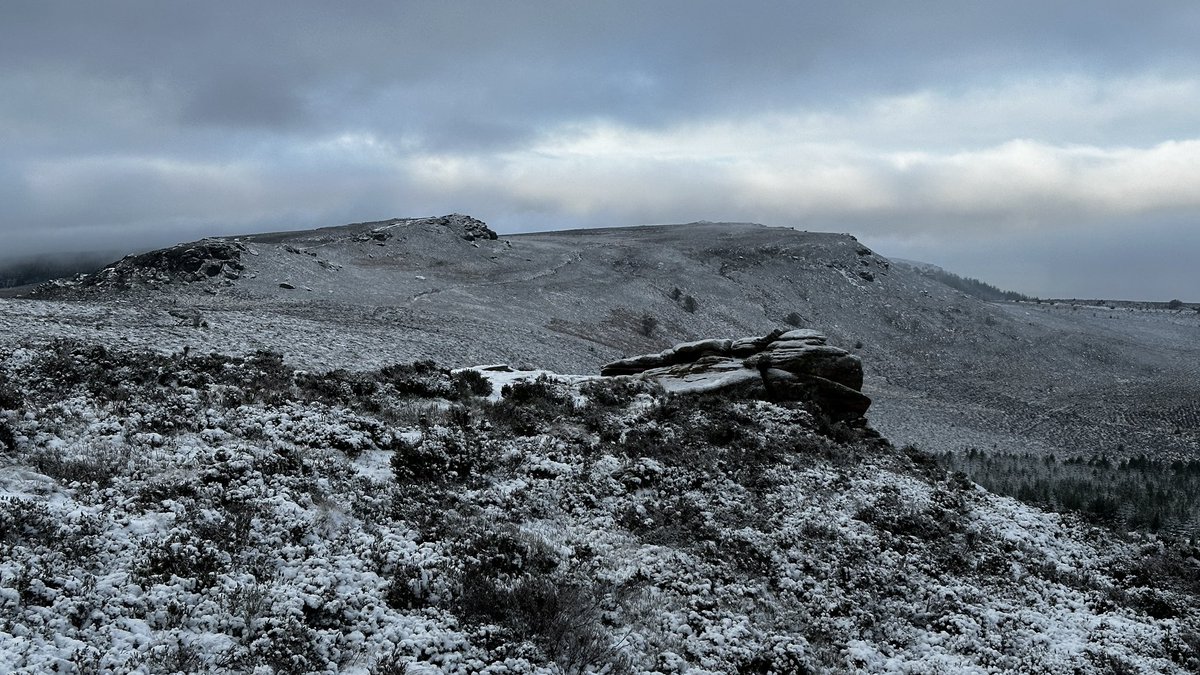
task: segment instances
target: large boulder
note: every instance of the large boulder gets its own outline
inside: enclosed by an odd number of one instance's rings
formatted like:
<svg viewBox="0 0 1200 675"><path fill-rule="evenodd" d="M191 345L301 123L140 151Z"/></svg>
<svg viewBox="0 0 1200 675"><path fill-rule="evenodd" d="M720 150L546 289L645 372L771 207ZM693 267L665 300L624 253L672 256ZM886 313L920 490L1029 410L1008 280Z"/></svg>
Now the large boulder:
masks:
<svg viewBox="0 0 1200 675"><path fill-rule="evenodd" d="M670 392L707 392L729 390L754 389L774 398L813 401L834 419L860 419L870 406L871 400L862 393L863 373L860 358L842 349L828 344L825 336L809 328L788 331L777 330L767 335L734 339L714 339L683 343L654 354L639 355L605 364L600 370L603 376L631 376L654 381Z"/></svg>

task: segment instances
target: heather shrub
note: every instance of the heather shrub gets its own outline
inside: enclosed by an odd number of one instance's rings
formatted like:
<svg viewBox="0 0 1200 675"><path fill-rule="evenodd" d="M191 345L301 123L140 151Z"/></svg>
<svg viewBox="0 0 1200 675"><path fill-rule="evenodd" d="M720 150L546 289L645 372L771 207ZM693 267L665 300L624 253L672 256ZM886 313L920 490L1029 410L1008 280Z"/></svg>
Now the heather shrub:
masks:
<svg viewBox="0 0 1200 675"><path fill-rule="evenodd" d="M630 456L648 456L670 461L694 461L700 451L719 452L724 448L740 448L759 444L758 432L762 425L743 410L739 401L734 396L722 393L685 396L668 396L659 399L639 416L636 425L625 434L621 444L623 452Z"/></svg>
<svg viewBox="0 0 1200 675"><path fill-rule="evenodd" d="M393 608L403 610L419 610L433 605L435 600L432 596L427 572L418 566L411 564L402 564L392 571L385 598L388 605Z"/></svg>
<svg viewBox="0 0 1200 675"><path fill-rule="evenodd" d="M813 673L820 672L812 666L811 659L800 646L792 644L782 644L773 649L764 649L743 663L739 664L737 672L741 675L771 675L781 673L786 673L794 675L809 675Z"/></svg>
<svg viewBox="0 0 1200 675"><path fill-rule="evenodd" d="M463 590L472 600L461 609L476 621L494 624L502 629L511 642L527 641L539 648L545 658L555 663L566 673L596 672L597 668L608 666L608 673L623 672L625 668L619 653L600 624L601 615L599 603L586 586L549 577L530 576L511 583L503 583L484 578L471 579Z"/></svg>
<svg viewBox="0 0 1200 675"><path fill-rule="evenodd" d="M485 458L485 441L480 435L458 426L447 427L440 426L430 428L416 441L396 440L391 463L393 475L399 484L422 483L465 482L487 470L489 465Z"/></svg>
<svg viewBox="0 0 1200 675"><path fill-rule="evenodd" d="M204 662L201 648L196 645L179 642L170 644L161 644L151 648L147 662L150 672L161 673L191 673L203 671Z"/></svg>
<svg viewBox="0 0 1200 675"><path fill-rule="evenodd" d="M639 394L653 392L655 387L643 380L628 378L605 378L586 382L580 386L580 393L587 399L589 404L606 408L623 408L628 406Z"/></svg>
<svg viewBox="0 0 1200 675"><path fill-rule="evenodd" d="M100 519L91 515L53 513L45 502L13 497L0 497L0 557L7 557L12 554L5 549L14 546L23 546L43 548L53 551L58 563L79 562L95 554L99 548L107 543L104 536Z"/></svg>
<svg viewBox="0 0 1200 675"><path fill-rule="evenodd" d="M961 527L957 524L953 513L945 509L935 506L919 509L905 502L896 490L887 490L879 494L873 502L858 509L854 517L858 520L871 524L882 530L901 536L909 536L925 540L940 540Z"/></svg>
<svg viewBox="0 0 1200 675"><path fill-rule="evenodd" d="M25 458L26 462L40 473L55 479L64 485L77 484L88 484L101 488L110 486L114 479L128 471L131 458L130 449L126 446L91 444L78 453L69 453L64 450L43 448L30 452Z"/></svg>
<svg viewBox="0 0 1200 675"><path fill-rule="evenodd" d="M381 381L392 385L399 395L426 398L451 398L454 392L447 369L439 368L431 359L404 364L396 364L383 367L379 371L379 377Z"/></svg>
<svg viewBox="0 0 1200 675"><path fill-rule="evenodd" d="M227 571L228 565L224 555L204 540L185 530L177 530L164 540L148 545L142 561L133 575L144 584L165 584L176 578L197 589L210 588L216 583L218 576Z"/></svg>
<svg viewBox="0 0 1200 675"><path fill-rule="evenodd" d="M471 396L484 397L491 395L493 387L489 379L475 370L466 369L451 373L451 380L458 399L465 399Z"/></svg>
<svg viewBox="0 0 1200 675"><path fill-rule="evenodd" d="M26 542L50 542L59 535L59 528L57 520L51 513L45 503L11 497L0 497L0 543L11 545Z"/></svg>
<svg viewBox="0 0 1200 675"><path fill-rule="evenodd" d="M507 525L475 533L461 543L459 552L464 563L459 579L454 610L469 623L497 626L510 643L530 643L538 649L543 657L555 663L566 673L594 672L597 667L609 666L608 672L621 672L622 664L619 654L600 625L600 601L588 586L565 578L559 556L539 539Z"/></svg>
<svg viewBox="0 0 1200 675"><path fill-rule="evenodd" d="M542 432L562 417L571 415L574 411L573 400L564 385L545 376L541 376L534 380L523 380L504 386L501 391L501 400L495 403L485 404L482 409L492 424L520 436L531 436Z"/></svg>
<svg viewBox="0 0 1200 675"><path fill-rule="evenodd" d="M524 574L545 574L559 568L559 556L540 539L522 532L511 525L490 523L472 522L467 524L455 549L463 561L468 577L511 578Z"/></svg>
<svg viewBox="0 0 1200 675"><path fill-rule="evenodd" d="M0 371L0 410L16 410L21 408L23 404L23 397L18 389L9 383L6 372Z"/></svg>
<svg viewBox="0 0 1200 675"><path fill-rule="evenodd" d="M660 488L657 495L643 498L633 504L620 514L616 522L649 543L658 545L688 547L705 540L716 541L720 539L720 533L708 517L703 506L690 496L668 494L674 490Z"/></svg>
<svg viewBox="0 0 1200 675"><path fill-rule="evenodd" d="M0 451L9 452L16 450L16 441L15 434L9 422L4 419L0 419Z"/></svg>
<svg viewBox="0 0 1200 675"><path fill-rule="evenodd" d="M522 380L504 386L501 391L503 400L518 404L528 404L532 405L543 404L554 406L560 406L569 402L569 398L559 383L543 374L534 380Z"/></svg>
<svg viewBox="0 0 1200 675"><path fill-rule="evenodd" d="M311 400L318 400L326 403L344 405L349 401L360 405L365 402L378 390L378 384L374 381L342 369L336 369L325 373L320 374L306 373L296 373L295 378L295 386L305 398Z"/></svg>
<svg viewBox="0 0 1200 675"><path fill-rule="evenodd" d="M259 636L249 644L245 672L258 671L258 666L265 666L269 672L279 674L296 674L327 671L331 665L315 647L318 643L317 632L293 616L268 616L263 619Z"/></svg>

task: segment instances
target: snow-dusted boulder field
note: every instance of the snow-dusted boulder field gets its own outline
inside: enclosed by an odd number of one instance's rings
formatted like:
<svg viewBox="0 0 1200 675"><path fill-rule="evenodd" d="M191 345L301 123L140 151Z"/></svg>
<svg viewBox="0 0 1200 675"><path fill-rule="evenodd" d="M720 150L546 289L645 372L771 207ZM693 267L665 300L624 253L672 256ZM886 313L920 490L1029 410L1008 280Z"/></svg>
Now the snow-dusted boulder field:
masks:
<svg viewBox="0 0 1200 675"><path fill-rule="evenodd" d="M494 370L446 370L426 361L362 371L299 371L271 352L236 355L146 352L75 342L26 340L0 347L0 665L4 672L705 673L909 672L916 673L1180 673L1200 671L1197 550L1093 528L989 494L960 476L948 475L918 451L894 447L869 429L835 420L809 401L777 399L768 390L673 394L638 378L560 378Z"/></svg>

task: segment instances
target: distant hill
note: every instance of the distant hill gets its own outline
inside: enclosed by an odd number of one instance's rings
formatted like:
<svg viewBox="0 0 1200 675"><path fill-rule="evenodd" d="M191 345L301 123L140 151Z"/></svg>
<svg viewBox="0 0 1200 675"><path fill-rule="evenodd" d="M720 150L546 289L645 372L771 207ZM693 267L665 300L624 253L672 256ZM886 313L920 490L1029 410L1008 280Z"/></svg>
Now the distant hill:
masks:
<svg viewBox="0 0 1200 675"><path fill-rule="evenodd" d="M939 452L998 447L1037 454L1147 456L1170 460L1193 457L1200 445L1200 345L1194 340L1200 317L1194 312L1143 312L1026 302L986 302L937 275L883 258L850 235L808 232L743 223L701 223L563 231L497 237L477 218L452 215L359 223L312 230L208 239L126 258L83 280L43 286L34 298L90 300L70 311L98 314L87 326L64 332L75 337L80 331L158 349L222 350L244 343L283 349L290 362L301 366L361 368L425 358L460 367L497 361L564 372L595 373L604 362L713 336L760 335L780 327L810 327L865 358L868 393L876 400L871 420L895 440ZM33 315L9 318L12 333L46 330Z"/></svg>
<svg viewBox="0 0 1200 675"><path fill-rule="evenodd" d="M980 280L955 274L935 265L913 261L898 259L892 261L909 267L925 275L960 291L989 302L1010 301L1027 301L1037 299L1017 292L1004 290Z"/></svg>

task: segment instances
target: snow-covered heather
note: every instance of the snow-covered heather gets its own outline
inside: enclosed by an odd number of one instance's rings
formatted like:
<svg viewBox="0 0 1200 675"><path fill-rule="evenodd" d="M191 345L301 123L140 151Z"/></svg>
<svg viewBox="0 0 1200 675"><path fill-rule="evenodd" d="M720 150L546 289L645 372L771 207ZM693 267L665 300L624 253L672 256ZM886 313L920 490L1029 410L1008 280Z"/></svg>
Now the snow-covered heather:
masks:
<svg viewBox="0 0 1200 675"><path fill-rule="evenodd" d="M55 339L76 339L99 345L174 354L187 347L197 352L239 353L256 349L281 350L289 363L317 369L376 367L401 360L412 360L438 353L437 341L418 331L397 331L394 325L373 325L334 314L332 310L318 311L300 307L242 308L231 302L219 310L197 309L187 303L193 299L183 295L178 307L160 296L143 301L92 303L12 300L0 299L0 315L6 336L11 342L31 341L38 344ZM193 325L188 316L198 316L204 325Z"/></svg>
<svg viewBox="0 0 1200 675"><path fill-rule="evenodd" d="M1025 673L1195 672L1200 669L1197 552L1149 538L1120 537L995 496L867 432L836 425L798 403L667 394L639 384L488 373L496 382L423 364L357 372L298 372L270 352L224 358L42 341L0 347L0 670L29 672L674 673L934 672Z"/></svg>

